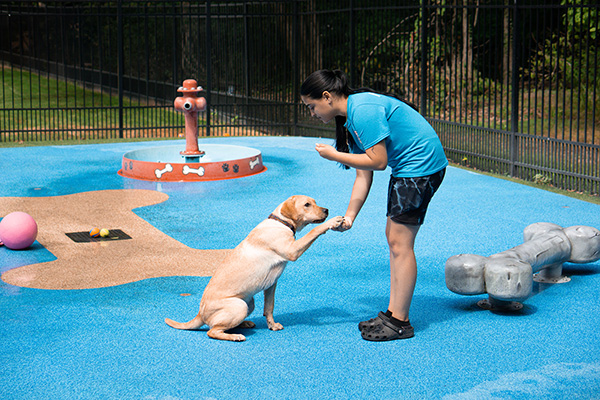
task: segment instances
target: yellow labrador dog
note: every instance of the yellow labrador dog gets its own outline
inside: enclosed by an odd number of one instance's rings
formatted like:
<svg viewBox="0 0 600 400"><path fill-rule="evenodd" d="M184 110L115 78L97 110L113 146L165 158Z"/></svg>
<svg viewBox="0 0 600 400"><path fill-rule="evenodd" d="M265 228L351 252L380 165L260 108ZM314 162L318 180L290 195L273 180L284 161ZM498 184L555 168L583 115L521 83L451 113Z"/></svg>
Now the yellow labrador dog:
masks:
<svg viewBox="0 0 600 400"><path fill-rule="evenodd" d="M225 332L233 328L253 328L255 324L244 319L254 311L254 295L264 290L264 313L269 329L276 331L283 329L282 325L275 322L273 316L275 287L288 261L295 261L306 251L319 236L331 229L339 227L343 221L343 217L339 216L323 223L329 214L327 209L316 205L315 200L309 197L300 195L291 197L278 206L272 214L253 229L245 239L230 253L219 267L207 285L203 294L198 315L188 323L179 323L167 318L165 322L173 328L192 330L209 325L208 336L215 339L234 341L244 341L246 336ZM295 240L295 233L312 223L321 223L300 239Z"/></svg>

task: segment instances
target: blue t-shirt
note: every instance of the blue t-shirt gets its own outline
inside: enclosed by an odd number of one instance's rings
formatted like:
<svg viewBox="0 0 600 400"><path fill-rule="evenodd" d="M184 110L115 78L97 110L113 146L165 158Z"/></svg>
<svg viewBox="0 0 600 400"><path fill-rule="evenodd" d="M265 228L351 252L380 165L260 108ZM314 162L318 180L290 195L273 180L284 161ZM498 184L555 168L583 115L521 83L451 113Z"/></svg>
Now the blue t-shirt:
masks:
<svg viewBox="0 0 600 400"><path fill-rule="evenodd" d="M363 153L369 148L384 140L387 149L388 163L394 177L416 177L427 176L440 171L448 165L440 140L433 128L420 114L407 104L395 98L374 93L365 92L349 95L347 103L347 121L345 125L348 130L353 136L356 146L350 149L352 153Z"/></svg>

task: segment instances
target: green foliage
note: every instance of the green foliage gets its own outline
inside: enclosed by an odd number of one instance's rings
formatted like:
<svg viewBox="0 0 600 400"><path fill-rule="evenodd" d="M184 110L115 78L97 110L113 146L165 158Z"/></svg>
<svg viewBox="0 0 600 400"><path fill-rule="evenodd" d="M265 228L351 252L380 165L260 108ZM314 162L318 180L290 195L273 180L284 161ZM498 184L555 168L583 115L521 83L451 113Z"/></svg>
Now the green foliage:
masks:
<svg viewBox="0 0 600 400"><path fill-rule="evenodd" d="M582 0L562 0L560 4L567 7L562 17L560 29L544 42L542 47L534 54L529 62L529 66L524 69L524 74L530 79L539 82L544 82L544 86L553 86L557 88L571 89L573 97L572 106L585 105L590 114L595 106L596 122L600 122L600 102L594 102L594 98L600 91L600 61L597 56L600 49L600 36L597 28L600 16L599 8L591 6L584 5ZM532 65L542 64L544 68L533 69Z"/></svg>
<svg viewBox="0 0 600 400"><path fill-rule="evenodd" d="M548 185L552 183L552 179L544 174L538 173L539 174L535 174L533 178L533 182L540 185Z"/></svg>

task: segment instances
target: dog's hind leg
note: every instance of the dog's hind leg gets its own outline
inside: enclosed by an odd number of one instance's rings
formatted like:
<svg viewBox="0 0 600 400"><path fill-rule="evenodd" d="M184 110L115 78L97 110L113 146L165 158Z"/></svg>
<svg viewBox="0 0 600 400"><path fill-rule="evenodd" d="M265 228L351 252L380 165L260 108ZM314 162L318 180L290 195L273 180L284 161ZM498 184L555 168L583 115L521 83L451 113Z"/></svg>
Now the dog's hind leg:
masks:
<svg viewBox="0 0 600 400"><path fill-rule="evenodd" d="M198 329L206 323L202 320L201 313L199 313L195 318L188 322L184 323L177 322L172 320L168 318L165 318L165 323L170 326L177 329L188 330L194 330Z"/></svg>
<svg viewBox="0 0 600 400"><path fill-rule="evenodd" d="M210 329L207 333L209 337L220 340L237 341L246 341L246 336L239 334L230 334L225 331L239 327L251 327L247 323L253 324L249 321L244 321L254 307L253 299L249 304L239 298L229 298L221 303L218 311L211 315L210 320L206 322L210 325Z"/></svg>
<svg viewBox="0 0 600 400"><path fill-rule="evenodd" d="M241 324L237 326L237 328L246 329L253 328L256 326L254 322L245 320ZM246 304L248 304L248 308L247 315L248 316L253 312L255 307L254 298L250 298L252 299Z"/></svg>

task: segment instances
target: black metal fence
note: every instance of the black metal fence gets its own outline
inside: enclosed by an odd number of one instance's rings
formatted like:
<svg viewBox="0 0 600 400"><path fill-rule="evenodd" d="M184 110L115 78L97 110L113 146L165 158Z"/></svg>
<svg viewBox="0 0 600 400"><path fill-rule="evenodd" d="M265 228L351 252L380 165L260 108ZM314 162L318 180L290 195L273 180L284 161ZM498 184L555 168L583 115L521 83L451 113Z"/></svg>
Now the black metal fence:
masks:
<svg viewBox="0 0 600 400"><path fill-rule="evenodd" d="M183 80L192 77L204 86L209 108L201 117L201 133L208 136L269 134L330 136L331 129L311 119L299 101L298 88L305 76L319 68L338 68L347 72L353 85L397 92L417 105L438 131L449 158L458 163L577 191L599 194L600 186L600 6L580 0L507 0L470 2L373 0L203 1L0 1L0 51L2 86L0 93L0 142L26 141L177 137L183 132L184 118L171 105Z"/></svg>

